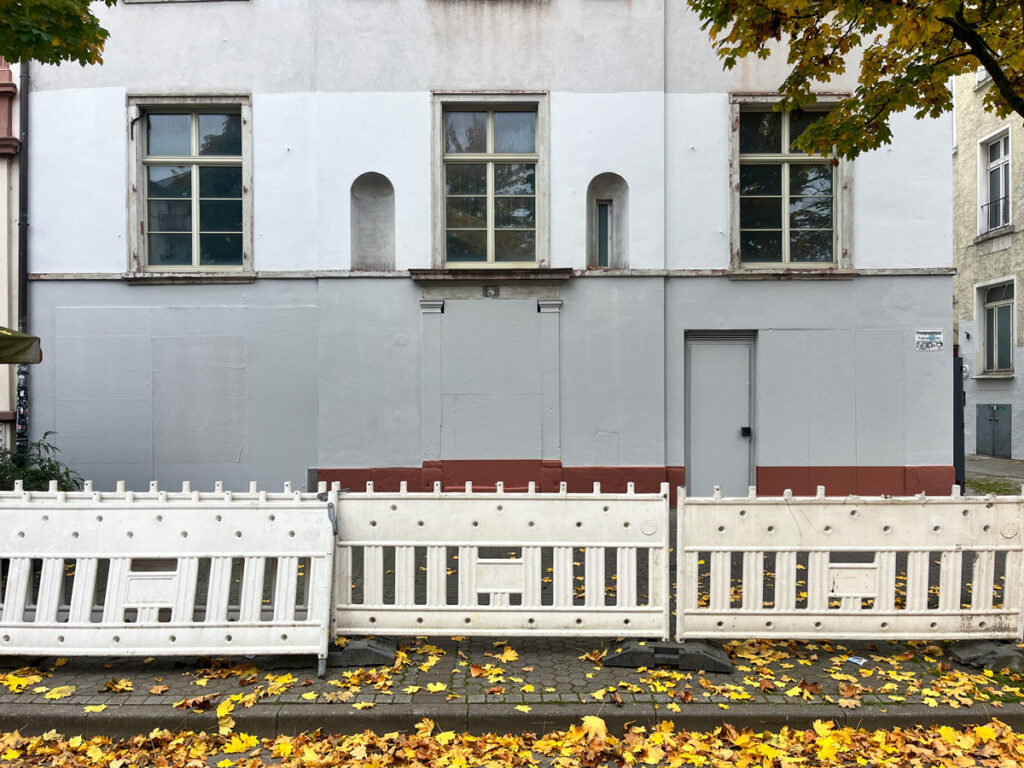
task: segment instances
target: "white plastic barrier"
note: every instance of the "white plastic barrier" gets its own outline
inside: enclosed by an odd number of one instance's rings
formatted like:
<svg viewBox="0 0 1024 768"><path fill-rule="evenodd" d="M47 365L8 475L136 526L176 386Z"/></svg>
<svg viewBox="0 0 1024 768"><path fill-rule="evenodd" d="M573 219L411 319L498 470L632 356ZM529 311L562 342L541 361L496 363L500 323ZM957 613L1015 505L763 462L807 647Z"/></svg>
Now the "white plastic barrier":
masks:
<svg viewBox="0 0 1024 768"><path fill-rule="evenodd" d="M94 492L88 482L83 492L0 492L0 654L91 655L316 654L322 665L327 655L334 538L325 503L315 495L296 492L268 493L252 486L246 494L225 493L219 483L214 494L191 491L187 482L180 493L161 492L153 482L148 493L129 493L120 483L117 493Z"/></svg>
<svg viewBox="0 0 1024 768"><path fill-rule="evenodd" d="M595 635L669 637L671 627L669 608L669 485L663 484L659 494L636 494L631 483L626 494L602 494L597 484L592 494L571 493L536 493L532 482L528 493L505 493L500 482L495 492L475 492L468 483L464 493L442 493L438 482L433 493L408 493L404 484L398 493L373 492L372 482L364 493L330 494L338 500L338 548L336 552L333 629L338 634L416 635L433 633L463 635Z"/></svg>
<svg viewBox="0 0 1024 768"><path fill-rule="evenodd" d="M1020 638L1022 630L1022 574L1024 543L1021 497L959 497L957 488L951 497L826 497L820 486L817 497L799 498L793 496L748 498L686 497L684 488L678 497L677 562L679 591L676 634L678 638L944 638Z"/></svg>

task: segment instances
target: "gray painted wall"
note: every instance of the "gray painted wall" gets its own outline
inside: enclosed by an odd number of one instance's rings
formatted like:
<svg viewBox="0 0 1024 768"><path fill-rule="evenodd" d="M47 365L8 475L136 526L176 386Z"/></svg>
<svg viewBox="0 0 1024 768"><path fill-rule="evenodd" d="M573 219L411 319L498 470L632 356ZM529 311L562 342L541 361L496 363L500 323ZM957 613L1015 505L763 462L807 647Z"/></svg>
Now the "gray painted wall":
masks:
<svg viewBox="0 0 1024 768"><path fill-rule="evenodd" d="M560 459L565 466L684 464L683 341L687 330L757 330L755 455L760 466L951 465L950 355L914 349L914 328L943 328L948 338L950 277L904 276L835 281L734 281L723 278L575 278L562 287L557 350L547 349L537 299L448 299L440 319L441 459ZM114 281L34 281L32 326L49 352L31 376L33 434L54 429L65 458L102 489L123 478L134 488L145 488L151 478L173 485L187 479L207 488L217 479L239 489L252 479L273 486L287 480L303 486L307 467L419 466L425 457L422 387L424 367L422 290L408 278L260 280L250 285L133 286ZM559 418L545 427L546 408L554 402ZM554 375L559 397L553 401L544 384Z"/></svg>

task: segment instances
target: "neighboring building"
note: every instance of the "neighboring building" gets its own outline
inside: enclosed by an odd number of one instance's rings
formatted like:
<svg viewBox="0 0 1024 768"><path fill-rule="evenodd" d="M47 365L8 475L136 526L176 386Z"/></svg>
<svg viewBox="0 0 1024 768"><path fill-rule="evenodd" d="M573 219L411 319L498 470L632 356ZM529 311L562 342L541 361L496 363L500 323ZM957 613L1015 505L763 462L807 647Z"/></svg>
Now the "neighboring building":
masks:
<svg viewBox="0 0 1024 768"><path fill-rule="evenodd" d="M464 484L588 488L687 483L692 493L761 491L856 493L948 492L952 484L950 121L895 118L893 145L846 164L790 152L788 143L808 120L770 111L783 62L746 62L724 73L694 15L680 3L555 0L548 2L306 0L300 3L235 2L127 2L98 10L111 32L102 67L34 67L31 100L31 328L49 352L32 377L33 431L55 430L65 457L101 487L192 481L196 487L317 478L388 488Z"/></svg>
<svg viewBox="0 0 1024 768"><path fill-rule="evenodd" d="M1019 229L1024 190L1024 133L1019 115L1001 119L983 110L981 101L991 81L981 74L968 74L956 79L956 122L954 152L954 224L956 269L954 306L960 352L967 366L965 382L965 446L968 453L1024 459L1024 387L1015 372L1024 370L1020 336L1017 330L1022 317L1019 289L1024 272L1024 234Z"/></svg>
<svg viewBox="0 0 1024 768"><path fill-rule="evenodd" d="M0 326L17 330L18 324L18 184L19 152L16 76L7 62L0 57ZM16 366L0 364L0 446L13 449L16 400Z"/></svg>

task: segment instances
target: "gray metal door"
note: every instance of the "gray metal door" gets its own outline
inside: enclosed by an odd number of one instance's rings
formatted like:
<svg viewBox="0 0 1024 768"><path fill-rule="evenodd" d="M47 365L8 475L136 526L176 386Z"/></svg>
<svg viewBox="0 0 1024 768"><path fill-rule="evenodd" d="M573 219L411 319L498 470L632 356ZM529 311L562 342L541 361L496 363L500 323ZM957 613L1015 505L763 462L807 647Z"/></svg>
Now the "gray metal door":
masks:
<svg viewBox="0 0 1024 768"><path fill-rule="evenodd" d="M686 448L686 483L688 495L709 496L717 484L727 496L745 496L753 480L753 384L755 336L751 333L725 335L686 334L686 385L685 390Z"/></svg>
<svg viewBox="0 0 1024 768"><path fill-rule="evenodd" d="M1011 458L1011 427L1012 409L1009 404L976 404L976 454L1007 458Z"/></svg>

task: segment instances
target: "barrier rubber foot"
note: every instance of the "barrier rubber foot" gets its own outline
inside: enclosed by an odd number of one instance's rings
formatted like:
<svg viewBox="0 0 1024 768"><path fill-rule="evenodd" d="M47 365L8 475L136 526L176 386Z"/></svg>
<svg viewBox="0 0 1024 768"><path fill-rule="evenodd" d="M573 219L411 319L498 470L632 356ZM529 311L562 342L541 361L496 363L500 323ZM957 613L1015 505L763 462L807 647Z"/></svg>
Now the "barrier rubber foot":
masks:
<svg viewBox="0 0 1024 768"><path fill-rule="evenodd" d="M398 647L397 641L390 638L372 637L374 638L357 638L349 641L344 647L331 650L328 654L326 665L333 667L364 667L385 665L390 666L394 664Z"/></svg>
<svg viewBox="0 0 1024 768"><path fill-rule="evenodd" d="M729 673L735 671L732 662L727 654L721 647L706 641L663 642L630 640L623 643L618 647L622 650L614 650L603 658L603 664L610 667L671 666L681 670Z"/></svg>

